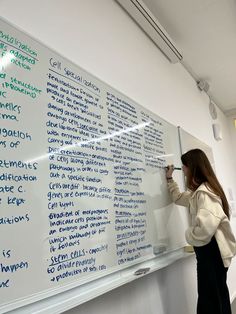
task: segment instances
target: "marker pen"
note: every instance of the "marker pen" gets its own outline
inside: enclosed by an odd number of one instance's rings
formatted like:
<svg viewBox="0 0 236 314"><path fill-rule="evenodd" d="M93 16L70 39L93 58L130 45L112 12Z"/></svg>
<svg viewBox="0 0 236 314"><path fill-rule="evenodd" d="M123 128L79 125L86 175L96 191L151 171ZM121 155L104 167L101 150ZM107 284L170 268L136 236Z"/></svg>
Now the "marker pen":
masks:
<svg viewBox="0 0 236 314"><path fill-rule="evenodd" d="M182 170L182 168L180 167L174 167L173 170ZM165 167L163 168L168 169L168 166L165 166L167 167Z"/></svg>

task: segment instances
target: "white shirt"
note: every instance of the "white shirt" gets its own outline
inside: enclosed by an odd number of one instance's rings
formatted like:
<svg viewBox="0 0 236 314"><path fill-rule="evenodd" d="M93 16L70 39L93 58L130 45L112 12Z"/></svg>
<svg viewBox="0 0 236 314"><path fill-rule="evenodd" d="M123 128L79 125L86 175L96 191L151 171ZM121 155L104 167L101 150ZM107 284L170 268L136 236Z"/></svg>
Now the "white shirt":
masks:
<svg viewBox="0 0 236 314"><path fill-rule="evenodd" d="M223 211L221 199L203 183L199 186L197 190L193 192L188 192L188 191L181 193L177 184L174 180L168 181L168 188L174 202L178 205L188 207L191 218L191 224L185 233L186 239L189 244L197 247L206 245L210 242L213 236L215 236L225 268L229 267L232 258L236 253L236 241L231 228L228 217Z"/></svg>

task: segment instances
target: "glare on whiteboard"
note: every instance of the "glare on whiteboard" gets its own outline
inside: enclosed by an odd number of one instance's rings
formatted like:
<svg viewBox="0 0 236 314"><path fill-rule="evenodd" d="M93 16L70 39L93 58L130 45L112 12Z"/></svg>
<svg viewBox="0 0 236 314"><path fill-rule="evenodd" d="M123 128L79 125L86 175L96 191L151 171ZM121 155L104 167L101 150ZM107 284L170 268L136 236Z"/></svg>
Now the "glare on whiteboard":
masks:
<svg viewBox="0 0 236 314"><path fill-rule="evenodd" d="M0 70L3 70L11 64L11 60L15 59L16 58L12 53L8 52L0 59Z"/></svg>
<svg viewBox="0 0 236 314"><path fill-rule="evenodd" d="M59 152L66 149L68 150L72 149L76 147L79 147L86 144L99 142L105 140L109 139L113 137L119 136L125 133L132 132L144 128L152 123L150 122L152 121L148 121L131 127L114 132L110 134L106 134L106 135L100 137L94 138L90 140L74 143L71 145L64 146L60 148L59 148L57 152ZM51 155L54 155L54 153L48 153L30 160L24 161L28 163L31 162L36 162L41 161L47 158Z"/></svg>

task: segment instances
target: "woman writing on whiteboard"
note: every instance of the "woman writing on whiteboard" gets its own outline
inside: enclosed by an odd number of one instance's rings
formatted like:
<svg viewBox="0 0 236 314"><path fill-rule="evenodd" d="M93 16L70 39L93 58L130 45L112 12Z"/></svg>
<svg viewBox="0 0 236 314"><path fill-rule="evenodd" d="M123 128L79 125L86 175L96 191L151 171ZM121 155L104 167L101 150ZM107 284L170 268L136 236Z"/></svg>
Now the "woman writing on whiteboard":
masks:
<svg viewBox="0 0 236 314"><path fill-rule="evenodd" d="M185 234L187 242L194 247L197 261L198 299L197 308L197 314L231 314L230 302L228 289L226 281L227 279L227 271L232 259L236 252L236 242L229 223L229 206L226 197L222 188L218 181L209 161L204 152L199 149L193 149L182 155L181 160L183 165L182 169L186 178L186 182L188 190L182 193L179 190L177 183L173 180L172 176L174 169L173 165L167 167L166 172L166 177L169 191L173 200L176 204L188 207L191 218L191 223Z"/></svg>

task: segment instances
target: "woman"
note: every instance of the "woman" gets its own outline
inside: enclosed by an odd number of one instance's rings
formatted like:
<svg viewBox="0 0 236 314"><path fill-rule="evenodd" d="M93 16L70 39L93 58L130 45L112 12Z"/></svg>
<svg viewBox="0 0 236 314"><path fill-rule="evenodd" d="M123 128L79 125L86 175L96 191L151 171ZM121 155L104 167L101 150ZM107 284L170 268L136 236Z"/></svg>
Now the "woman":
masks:
<svg viewBox="0 0 236 314"><path fill-rule="evenodd" d="M186 180L188 191L180 193L177 183L173 180L172 175L174 169L173 165L167 167L166 174L168 188L173 200L177 205L188 206L191 218L191 223L185 234L187 242L194 247L197 261L198 299L197 308L197 314L231 314L230 302L228 289L226 281L227 279L227 271L232 258L236 253L236 242L230 226L229 220L230 216L229 211L229 206L223 190L216 177L208 159L203 151L199 149L194 149L189 151L181 156L183 167L182 167Z"/></svg>

